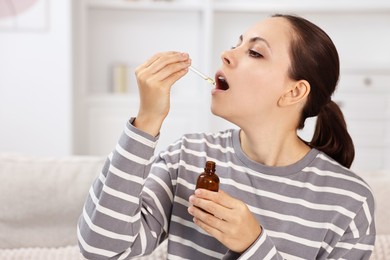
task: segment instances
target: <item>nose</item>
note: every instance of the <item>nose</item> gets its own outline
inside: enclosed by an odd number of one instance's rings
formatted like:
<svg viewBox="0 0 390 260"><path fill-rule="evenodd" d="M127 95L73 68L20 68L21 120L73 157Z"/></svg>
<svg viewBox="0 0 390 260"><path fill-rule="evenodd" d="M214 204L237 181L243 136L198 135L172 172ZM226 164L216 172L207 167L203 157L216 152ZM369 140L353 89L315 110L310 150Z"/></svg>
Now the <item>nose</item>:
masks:
<svg viewBox="0 0 390 260"><path fill-rule="evenodd" d="M222 51L221 57L221 61L222 59L223 64L228 65L233 65L233 59L232 50L227 50L223 52Z"/></svg>

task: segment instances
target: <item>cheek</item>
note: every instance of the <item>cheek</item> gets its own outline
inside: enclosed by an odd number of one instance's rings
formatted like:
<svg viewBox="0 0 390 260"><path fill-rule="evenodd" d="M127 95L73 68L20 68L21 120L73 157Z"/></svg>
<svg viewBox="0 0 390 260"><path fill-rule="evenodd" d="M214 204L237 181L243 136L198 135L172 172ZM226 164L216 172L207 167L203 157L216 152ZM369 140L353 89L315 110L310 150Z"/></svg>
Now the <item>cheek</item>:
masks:
<svg viewBox="0 0 390 260"><path fill-rule="evenodd" d="M245 89L239 98L240 98L240 106L249 109L257 108L262 110L275 107L281 95L283 88L283 84L280 80L276 78L276 80L268 75L269 76L259 77L250 79L248 78L247 84Z"/></svg>
<svg viewBox="0 0 390 260"><path fill-rule="evenodd" d="M275 88L274 87L274 80L267 75L265 75L257 74L246 78L245 81L245 85L243 85L244 90L245 94L249 100L259 100L268 99L272 93Z"/></svg>

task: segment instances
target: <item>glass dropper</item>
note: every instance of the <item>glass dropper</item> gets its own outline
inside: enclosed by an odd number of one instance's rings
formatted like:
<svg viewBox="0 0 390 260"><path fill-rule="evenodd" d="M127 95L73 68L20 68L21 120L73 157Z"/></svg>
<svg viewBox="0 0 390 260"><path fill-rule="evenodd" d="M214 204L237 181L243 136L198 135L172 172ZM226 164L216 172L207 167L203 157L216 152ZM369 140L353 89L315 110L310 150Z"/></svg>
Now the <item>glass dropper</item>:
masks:
<svg viewBox="0 0 390 260"><path fill-rule="evenodd" d="M189 69L205 80L209 83L213 85L216 85L215 80L205 75L196 69L192 66L190 66Z"/></svg>

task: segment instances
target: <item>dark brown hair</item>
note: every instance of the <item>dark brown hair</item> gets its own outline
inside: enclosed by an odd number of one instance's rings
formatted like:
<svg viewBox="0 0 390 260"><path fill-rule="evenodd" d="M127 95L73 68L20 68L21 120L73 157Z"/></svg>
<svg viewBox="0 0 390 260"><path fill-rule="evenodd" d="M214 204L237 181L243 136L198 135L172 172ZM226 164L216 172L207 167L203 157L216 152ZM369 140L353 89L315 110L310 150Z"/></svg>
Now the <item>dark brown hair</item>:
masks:
<svg viewBox="0 0 390 260"><path fill-rule="evenodd" d="M353 142L347 130L346 123L343 115L338 105L330 99L335 89L339 79L339 57L335 46L329 36L320 28L306 19L292 15L277 14L272 17L281 17L287 20L292 26L292 40L290 43L290 53L291 65L289 71L290 78L297 80L305 80L309 82L311 89L304 107L302 111L298 129L303 129L306 118L317 116L315 131L312 139L308 144L313 147L324 152L342 165L348 168L351 166L355 155Z"/></svg>

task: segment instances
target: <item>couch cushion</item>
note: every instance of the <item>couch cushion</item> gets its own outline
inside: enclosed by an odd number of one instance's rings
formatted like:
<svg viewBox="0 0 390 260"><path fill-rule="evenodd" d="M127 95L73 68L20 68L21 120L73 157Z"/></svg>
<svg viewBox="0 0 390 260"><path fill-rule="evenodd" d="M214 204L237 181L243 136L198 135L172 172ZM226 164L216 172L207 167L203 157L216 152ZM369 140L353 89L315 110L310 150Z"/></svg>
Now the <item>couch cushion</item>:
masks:
<svg viewBox="0 0 390 260"><path fill-rule="evenodd" d="M78 246L74 246L70 246L54 248L31 248L9 249L0 249L0 260L40 260L44 259L67 260L86 260L81 254ZM133 260L167 260L167 240L165 240L151 255L133 258Z"/></svg>
<svg viewBox="0 0 390 260"><path fill-rule="evenodd" d="M390 235L390 227L389 223L390 213L389 201L390 195L390 173L386 172L371 172L373 173L361 175L363 179L367 182L372 189L374 195L375 203L375 208L376 234L385 234Z"/></svg>
<svg viewBox="0 0 390 260"><path fill-rule="evenodd" d="M38 260L45 259L68 260L83 260L85 259L79 252L78 246L65 246L67 247L51 248L40 248L42 247L34 248L7 249L0 249L0 259L5 260Z"/></svg>
<svg viewBox="0 0 390 260"><path fill-rule="evenodd" d="M375 248L371 257L370 260L385 260L390 258L388 258L390 255L390 235L377 235L376 240Z"/></svg>
<svg viewBox="0 0 390 260"><path fill-rule="evenodd" d="M92 181L98 174L104 162L104 158L98 157L68 157L64 158L32 157L16 155L0 154L0 248L39 247L57 247L77 244L76 227L78 218L82 211L82 207Z"/></svg>

